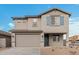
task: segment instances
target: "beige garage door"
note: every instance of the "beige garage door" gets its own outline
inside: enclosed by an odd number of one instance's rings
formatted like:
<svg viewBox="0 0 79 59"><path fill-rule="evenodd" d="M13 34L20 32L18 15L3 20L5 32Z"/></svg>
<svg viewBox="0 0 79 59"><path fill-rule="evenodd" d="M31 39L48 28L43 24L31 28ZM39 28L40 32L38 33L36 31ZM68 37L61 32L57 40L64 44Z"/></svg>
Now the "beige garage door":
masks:
<svg viewBox="0 0 79 59"><path fill-rule="evenodd" d="M40 46L41 36L39 35L16 35L16 46L19 47L39 47Z"/></svg>

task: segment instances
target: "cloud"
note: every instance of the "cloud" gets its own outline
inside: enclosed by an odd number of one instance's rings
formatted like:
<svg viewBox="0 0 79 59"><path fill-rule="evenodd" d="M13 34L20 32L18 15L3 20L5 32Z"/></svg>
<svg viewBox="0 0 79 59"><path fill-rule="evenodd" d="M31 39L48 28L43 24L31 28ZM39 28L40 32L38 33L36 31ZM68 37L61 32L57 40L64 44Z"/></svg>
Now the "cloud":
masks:
<svg viewBox="0 0 79 59"><path fill-rule="evenodd" d="M79 17L73 17L75 18L70 18L69 21L74 23L75 22L79 22Z"/></svg>
<svg viewBox="0 0 79 59"><path fill-rule="evenodd" d="M14 24L12 23L10 23L8 24L11 29L14 28Z"/></svg>
<svg viewBox="0 0 79 59"><path fill-rule="evenodd" d="M0 30L3 30L3 27L0 26Z"/></svg>
<svg viewBox="0 0 79 59"><path fill-rule="evenodd" d="M70 18L69 23L69 36L78 35L79 33L79 17L74 17L76 18Z"/></svg>

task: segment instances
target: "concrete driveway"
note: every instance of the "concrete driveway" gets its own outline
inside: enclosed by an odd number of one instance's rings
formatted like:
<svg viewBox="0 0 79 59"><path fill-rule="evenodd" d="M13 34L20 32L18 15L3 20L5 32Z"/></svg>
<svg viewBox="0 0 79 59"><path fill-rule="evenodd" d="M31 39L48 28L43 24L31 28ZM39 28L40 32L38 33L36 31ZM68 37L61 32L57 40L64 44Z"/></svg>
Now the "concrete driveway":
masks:
<svg viewBox="0 0 79 59"><path fill-rule="evenodd" d="M40 55L40 48L38 47L17 47L13 48L4 48L4 49L0 51L0 55Z"/></svg>

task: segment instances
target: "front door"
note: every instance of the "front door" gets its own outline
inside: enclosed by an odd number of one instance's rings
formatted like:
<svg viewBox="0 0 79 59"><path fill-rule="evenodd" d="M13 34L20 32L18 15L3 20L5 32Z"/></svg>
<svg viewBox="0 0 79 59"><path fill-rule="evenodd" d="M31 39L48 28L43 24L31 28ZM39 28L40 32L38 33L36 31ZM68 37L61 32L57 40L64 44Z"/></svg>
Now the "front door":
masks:
<svg viewBox="0 0 79 59"><path fill-rule="evenodd" d="M49 46L49 36L50 35L46 34L44 36L44 44L45 48L47 46Z"/></svg>

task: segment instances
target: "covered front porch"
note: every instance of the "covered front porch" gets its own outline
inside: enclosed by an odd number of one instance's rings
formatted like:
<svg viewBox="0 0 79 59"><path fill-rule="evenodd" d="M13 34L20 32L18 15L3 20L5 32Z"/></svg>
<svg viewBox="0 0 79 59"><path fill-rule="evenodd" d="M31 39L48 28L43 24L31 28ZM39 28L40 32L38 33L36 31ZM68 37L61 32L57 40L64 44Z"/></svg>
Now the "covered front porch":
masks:
<svg viewBox="0 0 79 59"><path fill-rule="evenodd" d="M44 47L57 47L66 46L66 44L67 34L61 33L45 33L44 36Z"/></svg>

